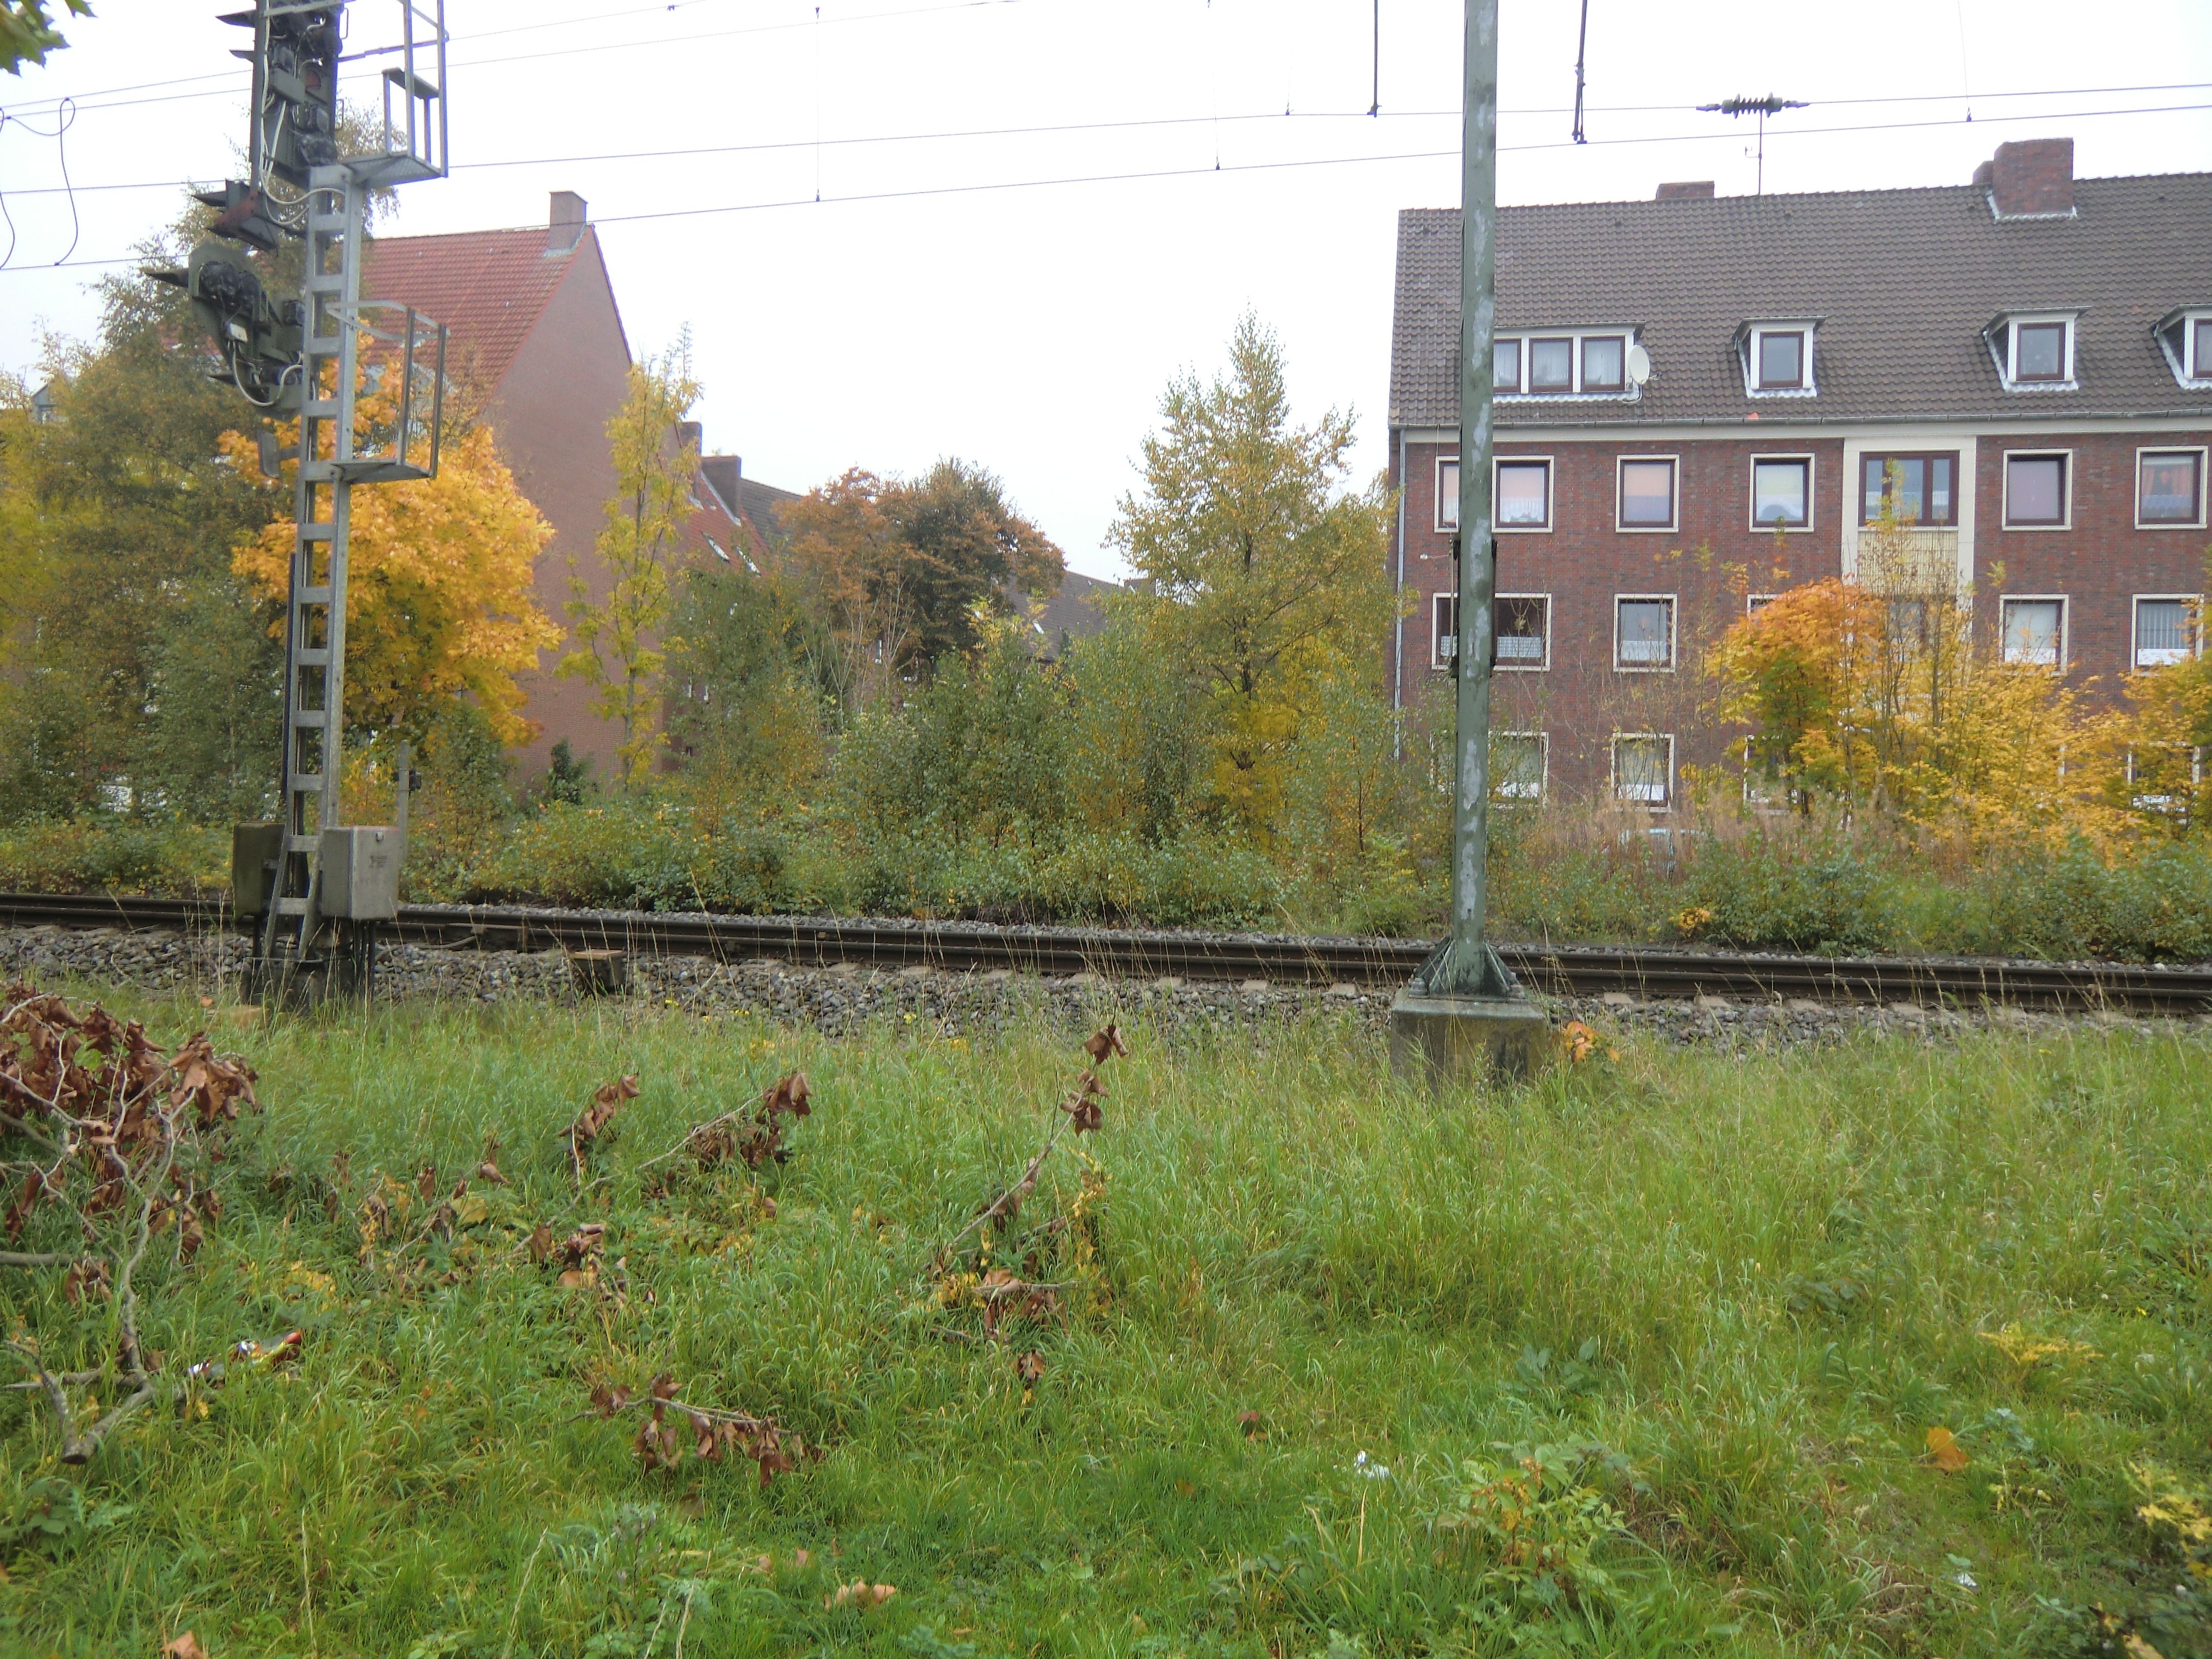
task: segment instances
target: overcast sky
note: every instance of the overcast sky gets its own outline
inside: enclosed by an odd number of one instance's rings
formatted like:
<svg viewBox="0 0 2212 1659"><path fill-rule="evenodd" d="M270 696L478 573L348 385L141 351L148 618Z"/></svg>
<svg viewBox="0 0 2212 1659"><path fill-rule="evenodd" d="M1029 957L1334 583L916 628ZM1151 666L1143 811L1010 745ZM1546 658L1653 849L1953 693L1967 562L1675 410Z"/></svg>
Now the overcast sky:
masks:
<svg viewBox="0 0 2212 1659"><path fill-rule="evenodd" d="M741 453L748 476L802 490L853 465L909 473L948 453L985 463L1080 569L1115 574L1103 539L1166 381L1188 367L1211 372L1245 307L1280 333L1299 411L1356 410L1360 478L1383 466L1395 212L1456 203L1461 6L1436 0L1380 0L1380 117L1372 119L1374 0L700 0L631 8L620 0L448 0L453 177L405 188L393 234L542 223L551 189L589 198L634 352L659 350L691 325L708 448ZM1753 126L1692 108L1733 94L1778 93L1813 105L1768 122L1765 180L1770 192L1960 183L2003 139L2071 135L2081 175L2212 170L2212 6L2204 0L1860 0L1849 9L1770 0L1589 0L1588 146L1569 142L1578 0L1504 0L1500 196L1506 204L1648 198L1660 180L1712 178L1724 195L1753 190ZM97 324L88 260L114 259L174 214L178 180L220 181L244 132L244 75L214 4L98 0L98 17L70 21L72 46L0 88L0 185L15 240L0 277L0 366L29 369L43 329L83 337ZM380 33L394 0L355 0L354 43ZM78 100L64 155L52 136L61 96ZM725 153L621 160L587 158L713 148Z"/></svg>

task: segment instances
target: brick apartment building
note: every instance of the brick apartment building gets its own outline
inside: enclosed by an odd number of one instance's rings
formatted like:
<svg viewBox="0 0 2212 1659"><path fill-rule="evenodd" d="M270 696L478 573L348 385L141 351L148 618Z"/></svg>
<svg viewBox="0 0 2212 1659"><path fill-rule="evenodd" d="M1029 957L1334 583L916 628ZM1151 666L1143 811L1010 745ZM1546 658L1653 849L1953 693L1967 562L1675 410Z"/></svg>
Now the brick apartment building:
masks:
<svg viewBox="0 0 2212 1659"><path fill-rule="evenodd" d="M437 235L374 238L368 250L363 287L372 298L406 302L449 328L449 374L477 392L518 486L556 530L536 568L536 601L557 623L566 626L571 566L601 599L610 582L593 550L615 477L606 427L623 403L631 359L615 296L584 198L570 191L553 191L547 225ZM775 514L791 494L744 477L738 456L707 454L695 422L671 439L696 444L702 452L686 557L756 562L779 530ZM621 727L591 713L592 690L581 681L556 678L557 647L520 680L537 734L517 757L522 781L544 773L552 744L564 739L604 777L613 776Z"/></svg>
<svg viewBox="0 0 2212 1659"><path fill-rule="evenodd" d="M1722 762L1731 734L1702 713L1701 650L1763 596L1805 581L1858 575L1860 552L1887 500L1921 556L1954 572L1984 646L2111 688L2121 674L2200 649L2212 416L2212 173L2075 180L2070 138L2002 144L1968 185L1753 198L1715 198L1711 184L1662 185L1655 201L1508 207L1498 216L1494 482L1498 635L1494 712L1501 793L1527 799L1608 793L1664 811L1675 800L1684 764ZM1395 702L1413 708L1449 678L1455 587L1461 220L1458 210L1405 210L1400 216L1389 408L1392 480L1401 490L1392 573L1416 600L1386 649Z"/></svg>

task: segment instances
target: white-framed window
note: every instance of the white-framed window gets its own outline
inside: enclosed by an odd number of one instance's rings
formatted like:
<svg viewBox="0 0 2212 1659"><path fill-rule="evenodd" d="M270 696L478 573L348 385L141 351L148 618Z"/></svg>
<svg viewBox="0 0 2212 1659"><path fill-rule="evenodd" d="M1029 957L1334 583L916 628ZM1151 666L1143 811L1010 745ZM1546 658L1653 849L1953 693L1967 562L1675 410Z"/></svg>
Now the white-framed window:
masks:
<svg viewBox="0 0 2212 1659"><path fill-rule="evenodd" d="M2007 530L2065 529L2070 526L2071 453L2063 451L2007 452L2003 454L2002 522Z"/></svg>
<svg viewBox="0 0 2212 1659"><path fill-rule="evenodd" d="M1492 798L1504 803L1539 804L1545 799L1548 768L1548 734L1541 731L1508 731L1493 732L1491 738Z"/></svg>
<svg viewBox="0 0 2212 1659"><path fill-rule="evenodd" d="M1606 327L1563 328L1495 337L1493 343L1493 389L1498 397L1633 398L1638 392L1632 367L1638 331L1629 325Z"/></svg>
<svg viewBox="0 0 2212 1659"><path fill-rule="evenodd" d="M1798 455L1754 455L1751 459L1751 523L1755 531L1809 531L1813 526L1814 459L1810 454Z"/></svg>
<svg viewBox="0 0 2212 1659"><path fill-rule="evenodd" d="M1574 340L1572 336L1545 336L1531 337L1526 343L1528 362L1527 389L1531 395L1570 395L1574 390Z"/></svg>
<svg viewBox="0 0 2212 1659"><path fill-rule="evenodd" d="M2075 390L2076 312L2039 313L2013 313L2002 318L1985 332L2002 382L2008 391Z"/></svg>
<svg viewBox="0 0 2212 1659"><path fill-rule="evenodd" d="M1441 457L1436 461L1434 527L1441 532L1453 532L1458 529L1461 489L1458 457Z"/></svg>
<svg viewBox="0 0 2212 1659"><path fill-rule="evenodd" d="M2130 792L2130 805L2133 808L2185 820L2191 802L2201 790L2205 780L2204 753L2203 748L2178 744L2160 744L2146 752L2130 748L2125 754L2124 772Z"/></svg>
<svg viewBox="0 0 2212 1659"><path fill-rule="evenodd" d="M2146 448L2136 451L2136 526L2139 529L2166 528L2202 529L2206 526L2206 448Z"/></svg>
<svg viewBox="0 0 2212 1659"><path fill-rule="evenodd" d="M1493 392L1497 396L1519 395L1522 388L1522 366L1524 353L1522 340L1517 337L1494 338L1493 344Z"/></svg>
<svg viewBox="0 0 2212 1659"><path fill-rule="evenodd" d="M1677 528L1679 461L1674 456L1623 456L1618 460L1617 529L1627 532L1672 532Z"/></svg>
<svg viewBox="0 0 2212 1659"><path fill-rule="evenodd" d="M1616 799L1643 804L1657 811L1668 811L1671 804L1674 750L1674 736L1651 732L1616 733L1611 742L1611 789Z"/></svg>
<svg viewBox="0 0 2212 1659"><path fill-rule="evenodd" d="M1441 592L1431 595L1432 644L1431 665L1435 670L1449 670L1453 666L1458 645L1457 611L1458 595L1455 592Z"/></svg>
<svg viewBox="0 0 2212 1659"><path fill-rule="evenodd" d="M2158 594L2133 597L2130 666L2138 670L2164 666L2191 659L2202 649L2203 599L2197 595Z"/></svg>
<svg viewBox="0 0 2212 1659"><path fill-rule="evenodd" d="M2068 600L2064 595L2002 596L2000 604L2001 658L2005 663L2063 670L2067 663Z"/></svg>
<svg viewBox="0 0 2212 1659"><path fill-rule="evenodd" d="M1755 616L1776 600L1780 595L1773 593L1750 593L1746 596L1746 616Z"/></svg>
<svg viewBox="0 0 2212 1659"><path fill-rule="evenodd" d="M1744 768L1741 794L1745 805L1763 814L1790 811L1796 804L1796 794L1788 783L1787 744L1751 738L1743 740Z"/></svg>
<svg viewBox="0 0 2212 1659"><path fill-rule="evenodd" d="M1627 339L1624 334L1586 335L1580 338L1579 389L1586 395L1626 392L1628 385L1626 362Z"/></svg>
<svg viewBox="0 0 2212 1659"><path fill-rule="evenodd" d="M2176 380L2187 388L2202 390L2212 380L2212 308L2187 308L2170 313L2155 325L2154 333Z"/></svg>
<svg viewBox="0 0 2212 1659"><path fill-rule="evenodd" d="M1548 532L1553 527L1553 465L1551 457L1499 456L1494 462L1493 515L1497 529L1501 532Z"/></svg>
<svg viewBox="0 0 2212 1659"><path fill-rule="evenodd" d="M1675 666L1675 595L1617 595L1616 599L1613 659L1614 669L1620 672L1669 672Z"/></svg>
<svg viewBox="0 0 2212 1659"><path fill-rule="evenodd" d="M1499 594L1495 597L1493 615L1495 633L1496 669L1499 672L1542 672L1550 668L1551 599L1548 594Z"/></svg>
<svg viewBox="0 0 2212 1659"><path fill-rule="evenodd" d="M1807 397L1815 393L1814 362L1816 323L1802 319L1745 325L1739 336L1738 349L1747 394L1754 398Z"/></svg>
<svg viewBox="0 0 2212 1659"><path fill-rule="evenodd" d="M1866 453L1862 458L1861 526L1877 525L1887 505L1899 525L1950 528L1958 526L1958 452Z"/></svg>

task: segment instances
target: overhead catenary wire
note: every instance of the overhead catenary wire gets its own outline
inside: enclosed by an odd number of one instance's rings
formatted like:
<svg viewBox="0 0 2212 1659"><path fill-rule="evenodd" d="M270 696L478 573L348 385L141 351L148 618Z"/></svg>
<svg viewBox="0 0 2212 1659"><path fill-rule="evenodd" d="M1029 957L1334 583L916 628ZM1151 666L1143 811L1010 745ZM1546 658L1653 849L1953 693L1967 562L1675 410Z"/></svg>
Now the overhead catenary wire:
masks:
<svg viewBox="0 0 2212 1659"><path fill-rule="evenodd" d="M963 141L997 137L1034 137L1210 125L1220 122L1269 124L1288 121L1332 121L1368 118L1366 111L1265 111L1238 113L1146 118L936 131L770 140L749 143L606 152L586 152L454 163L453 172L685 159L799 149ZM1982 118L1978 122L2087 118L2196 112L2212 105L2186 104ZM1793 137L1924 129L1966 125L1966 119L1942 119L1792 129ZM1691 132L1587 140L1588 145L1609 147L1725 141L1728 134ZM76 185L79 192L204 188L203 182L185 178ZM1585 147L1569 142L1500 145L1500 153L1524 153ZM1382 118L1458 118L1458 111L1385 112ZM1345 161L1407 159L1401 156L1316 158L1312 165L1331 165ZM39 186L14 191L16 196L59 194L62 187ZM1419 152L1414 160L1459 154L1455 149ZM1686 112L1691 107L1670 105L1653 107Z"/></svg>
<svg viewBox="0 0 2212 1659"><path fill-rule="evenodd" d="M855 204L1009 191L1155 180L1222 173L1267 173L1302 168L1456 159L1461 152L1455 148L1420 151L1197 166L908 188L823 196L822 205ZM597 226L787 209L816 204L811 195L769 200L604 216L592 220ZM1793 137L1805 137L1964 125L1963 119L1879 124L1796 130ZM1647 137L1604 138L1588 141L1591 146L1716 142L1713 133L1692 133ZM2212 102L2185 105L2073 112L2076 118L2190 112L2212 109ZM135 254L108 258L56 262L82 269L143 263L146 256ZM1500 147L1501 153L1575 149L1570 140ZM2046 118L2039 115L1979 118L1974 125ZM539 165L536 161L518 161L507 165ZM33 268L18 266L6 275Z"/></svg>
<svg viewBox="0 0 2212 1659"><path fill-rule="evenodd" d="M68 195L72 223L72 234L68 246L60 258L51 263L57 266L66 264L81 239L82 227L76 200L76 189L70 177L66 156L66 136L77 114L74 101L64 97L57 107L55 125L51 131L44 131L20 118L0 110L0 129L10 119L35 136L53 140L64 182L61 190ZM0 219L4 219L9 236L6 253L0 256L0 270L9 270L19 240L12 217L5 207L4 195L0 193ZM50 191L40 191L40 194L54 193Z"/></svg>

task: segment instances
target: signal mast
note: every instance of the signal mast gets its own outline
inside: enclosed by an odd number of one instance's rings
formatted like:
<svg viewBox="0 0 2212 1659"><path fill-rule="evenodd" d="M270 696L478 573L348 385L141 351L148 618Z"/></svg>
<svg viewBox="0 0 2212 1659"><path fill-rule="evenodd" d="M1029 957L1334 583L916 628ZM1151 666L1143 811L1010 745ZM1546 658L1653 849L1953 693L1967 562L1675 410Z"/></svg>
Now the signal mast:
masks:
<svg viewBox="0 0 2212 1659"><path fill-rule="evenodd" d="M210 372L268 416L297 417L295 530L287 606L279 822L234 826L233 906L257 927L249 992L272 1004L309 1004L338 994L367 998L374 988L378 923L395 916L409 776L402 753L399 826L346 826L341 797L348 543L353 486L434 477L439 461L447 331L407 306L362 298L362 266L370 192L447 175L446 29L440 0L260 0L221 21L252 31L252 88L247 176L198 198L220 214L183 269L148 273L183 289L216 344ZM380 110L345 106L345 113L368 127L367 153L351 155L341 127L340 71L357 64L380 71ZM246 248L273 257L295 243L303 258L298 300L272 298ZM350 26L371 14L386 27L374 41Z"/></svg>

